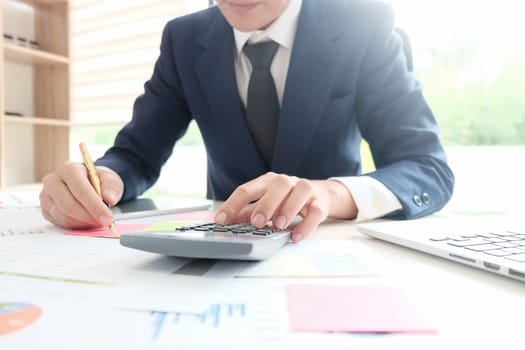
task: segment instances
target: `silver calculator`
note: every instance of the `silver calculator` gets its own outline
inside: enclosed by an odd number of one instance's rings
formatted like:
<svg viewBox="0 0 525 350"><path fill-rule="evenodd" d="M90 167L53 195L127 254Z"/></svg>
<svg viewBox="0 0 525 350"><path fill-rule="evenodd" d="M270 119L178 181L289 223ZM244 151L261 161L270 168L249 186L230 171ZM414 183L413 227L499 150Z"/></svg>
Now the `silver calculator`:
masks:
<svg viewBox="0 0 525 350"><path fill-rule="evenodd" d="M170 231L156 231L127 233L120 236L120 244L127 247L169 256L192 258L241 260L263 260L273 255L289 241L291 231L285 230L277 230L270 227L256 228L248 224L236 224L221 226L211 222L182 226Z"/></svg>

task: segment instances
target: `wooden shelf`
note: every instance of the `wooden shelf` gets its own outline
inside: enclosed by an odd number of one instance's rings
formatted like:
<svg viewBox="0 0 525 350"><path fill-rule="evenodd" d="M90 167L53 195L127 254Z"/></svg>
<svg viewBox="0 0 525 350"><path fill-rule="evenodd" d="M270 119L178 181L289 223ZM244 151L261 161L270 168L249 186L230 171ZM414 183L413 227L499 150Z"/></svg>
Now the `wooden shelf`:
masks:
<svg viewBox="0 0 525 350"><path fill-rule="evenodd" d="M38 42L41 49L35 49L4 41L0 42L0 189L23 183L38 182L45 175L53 171L69 158L69 141L72 124L70 117L70 69L71 65L70 52L70 0L13 0L14 2L29 5L32 9L2 0L0 4L0 30L9 33L19 33ZM18 147L21 137L32 137L32 149ZM15 116L5 115L6 110L20 111L28 116ZM32 160L32 162L19 162L21 157ZM7 66L6 63L18 63L20 67ZM29 32L27 28L34 28L34 32Z"/></svg>
<svg viewBox="0 0 525 350"><path fill-rule="evenodd" d="M108 122L72 122L71 127L79 128L80 127L88 127L86 128L95 127L119 127L119 129L123 125L127 123L127 121L121 121L119 122L115 121L112 121Z"/></svg>
<svg viewBox="0 0 525 350"><path fill-rule="evenodd" d="M23 116L4 116L4 120L6 123L19 124L23 124L51 126L56 126L71 127L71 122L68 120L48 118L33 117Z"/></svg>
<svg viewBox="0 0 525 350"><path fill-rule="evenodd" d="M68 0L16 0L16 1L28 4L28 5L43 4L47 4L47 5L63 3L68 2Z"/></svg>
<svg viewBox="0 0 525 350"><path fill-rule="evenodd" d="M5 115L3 118L4 122L8 124L27 124L31 125L54 126L60 126L72 128L73 127L108 127L115 126L120 127L128 121L91 122L75 122L67 120L62 119L48 118L37 117L31 116L13 116Z"/></svg>
<svg viewBox="0 0 525 350"><path fill-rule="evenodd" d="M4 54L5 60L14 62L27 64L50 65L67 65L70 63L70 59L64 56L59 55L39 50L28 48L23 47L8 43L4 43Z"/></svg>

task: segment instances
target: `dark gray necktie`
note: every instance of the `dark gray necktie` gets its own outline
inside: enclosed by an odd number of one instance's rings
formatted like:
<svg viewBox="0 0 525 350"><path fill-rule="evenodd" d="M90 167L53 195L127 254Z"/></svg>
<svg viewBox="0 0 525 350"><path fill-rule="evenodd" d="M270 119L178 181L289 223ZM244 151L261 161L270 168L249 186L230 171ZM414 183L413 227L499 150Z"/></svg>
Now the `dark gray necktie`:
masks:
<svg viewBox="0 0 525 350"><path fill-rule="evenodd" d="M255 140L257 145L268 165L271 166L278 118L280 108L274 81L271 74L270 69L271 64L279 45L275 42L269 41L244 46L244 50L252 65L252 73L249 81L247 97L247 124Z"/></svg>

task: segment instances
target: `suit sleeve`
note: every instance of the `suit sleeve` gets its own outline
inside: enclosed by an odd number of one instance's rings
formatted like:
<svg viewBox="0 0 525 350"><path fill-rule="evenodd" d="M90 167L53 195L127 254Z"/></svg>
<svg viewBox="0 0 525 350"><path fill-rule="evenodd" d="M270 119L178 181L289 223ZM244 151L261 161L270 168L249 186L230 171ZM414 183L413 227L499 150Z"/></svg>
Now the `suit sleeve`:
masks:
<svg viewBox="0 0 525 350"><path fill-rule="evenodd" d="M401 39L394 30L394 18L390 7L387 16L382 16L375 26L376 30L365 54L359 79L359 89L357 97L357 109L359 127L363 136L369 143L377 170L367 175L379 181L397 197L402 206L402 211L394 214L398 217L411 219L430 214L442 208L449 200L452 194L454 183L454 176L447 163L447 159L439 138L439 127L430 108L424 99L421 86L415 78L413 73L407 71L405 57L403 53Z"/></svg>
<svg viewBox="0 0 525 350"><path fill-rule="evenodd" d="M159 58L157 59L151 79L144 85L144 93L136 99L134 104L132 120L119 132L113 146L95 164L106 166L117 172L121 177L125 186L125 190L122 200L131 199L141 194L156 182L159 176L161 168L171 154L175 143L185 133L190 122L191 118L177 71L177 66L174 53L172 49L172 37L169 23L163 32Z"/></svg>

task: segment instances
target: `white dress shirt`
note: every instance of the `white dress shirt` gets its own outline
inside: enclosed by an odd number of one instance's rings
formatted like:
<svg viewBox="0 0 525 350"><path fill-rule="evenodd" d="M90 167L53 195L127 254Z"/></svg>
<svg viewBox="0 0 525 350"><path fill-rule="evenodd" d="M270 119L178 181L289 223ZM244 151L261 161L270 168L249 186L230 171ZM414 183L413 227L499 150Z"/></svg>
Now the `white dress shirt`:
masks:
<svg viewBox="0 0 525 350"><path fill-rule="evenodd" d="M260 30L253 32L244 32L234 29L234 33L236 45L235 66L237 83L240 97L245 107L247 103L247 93L249 80L252 70L250 61L243 51L243 47L248 41L250 44L265 41L272 40L278 43L279 47L272 62L271 71L276 87L279 103L282 104L287 74L297 27L298 18L303 0L291 0L284 12L269 26L264 30ZM402 208L401 204L395 195L380 182L369 176L351 176L347 177L337 177L331 178L340 182L346 186L352 195L358 209L358 215L355 221L363 221L383 216Z"/></svg>

